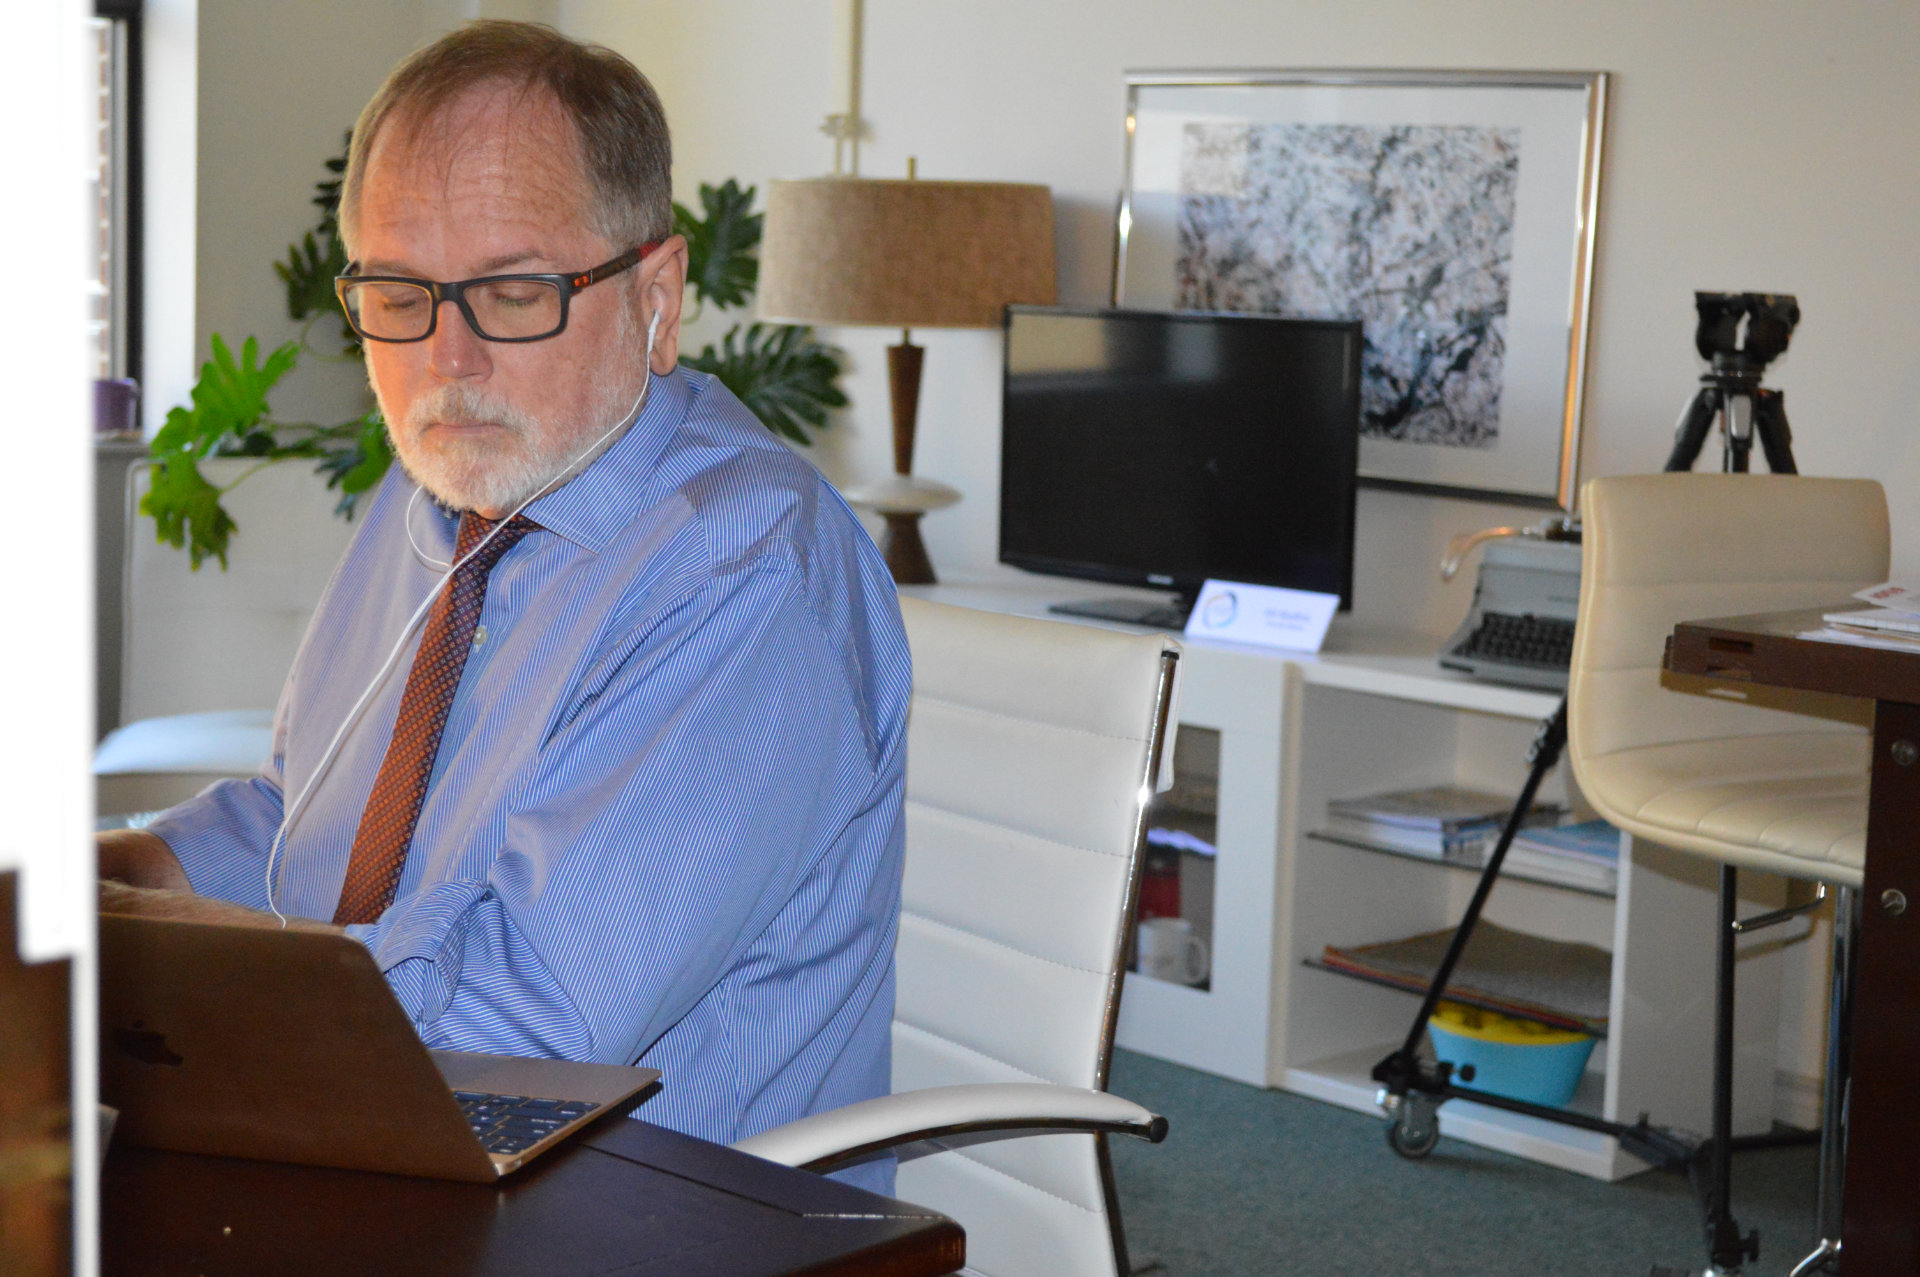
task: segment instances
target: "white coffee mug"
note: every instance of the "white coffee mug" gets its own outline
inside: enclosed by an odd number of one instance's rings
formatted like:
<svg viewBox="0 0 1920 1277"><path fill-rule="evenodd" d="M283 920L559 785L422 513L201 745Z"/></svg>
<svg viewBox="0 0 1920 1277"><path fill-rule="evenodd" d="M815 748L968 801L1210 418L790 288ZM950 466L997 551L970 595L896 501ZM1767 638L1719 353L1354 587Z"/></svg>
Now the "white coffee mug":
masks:
<svg viewBox="0 0 1920 1277"><path fill-rule="evenodd" d="M1140 920L1137 928L1138 966L1141 972L1154 978L1184 985L1197 985L1207 979L1211 967L1206 942L1193 933L1192 923L1182 917L1153 917Z"/></svg>

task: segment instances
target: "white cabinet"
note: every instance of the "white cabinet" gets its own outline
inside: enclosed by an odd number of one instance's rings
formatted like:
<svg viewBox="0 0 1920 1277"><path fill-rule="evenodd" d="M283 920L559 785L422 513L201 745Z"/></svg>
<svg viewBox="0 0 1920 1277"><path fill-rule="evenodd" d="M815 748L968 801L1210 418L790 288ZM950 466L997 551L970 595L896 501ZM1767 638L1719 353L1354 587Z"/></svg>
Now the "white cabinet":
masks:
<svg viewBox="0 0 1920 1277"><path fill-rule="evenodd" d="M1408 785L1450 783L1516 793L1525 779L1527 746L1558 697L1482 684L1362 651L1289 662L1288 741L1280 782L1290 813L1281 821L1275 960L1276 1067L1268 1084L1375 1113L1371 1067L1402 1041L1416 1007L1412 996L1304 965L1330 945L1351 945L1439 930L1458 922L1478 881L1477 871L1355 848L1313 834L1328 799ZM1608 1034L1596 1050L1572 1107L1610 1120L1631 1122L1645 1112L1657 1124L1703 1132L1710 1125L1710 1060L1716 872L1711 865L1655 846L1633 843L1625 850L1618 897L1503 877L1489 899L1485 918L1521 932L1596 945L1613 953ZM1461 1101L1441 1109L1443 1133L1600 1178L1613 1179L1645 1168L1607 1136ZM1754 945L1740 964L1736 1132L1763 1132L1771 1127L1779 975L1777 950ZM1580 804L1563 762L1542 788L1543 796Z"/></svg>
<svg viewBox="0 0 1920 1277"><path fill-rule="evenodd" d="M1176 715L1182 726L1218 732L1217 811L1210 930L1213 971L1205 988L1129 975L1118 1030L1119 1045L1256 1085L1276 1087L1377 1114L1369 1070L1404 1039L1418 1004L1415 996L1305 965L1326 947L1402 938L1457 923L1477 883L1474 871L1314 837L1329 798L1444 782L1516 794L1525 778L1527 746L1558 696L1490 685L1437 669L1428 639L1337 634L1329 653L1306 657L1196 640L1186 643ZM1709 1128L1715 869L1703 861L1635 842L1623 854L1618 897L1504 878L1491 896L1485 917L1518 931L1596 945L1613 953L1609 1034L1595 1052L1573 1107L1626 1123L1646 1112L1656 1124L1697 1131ZM1607 1180L1645 1169L1610 1137L1457 1100L1442 1106L1442 1133ZM1739 988L1735 1128L1741 1134L1771 1126L1778 1015L1778 940L1743 950ZM913 591L945 602L1045 617L1047 602L1113 590L1047 580L1012 586L936 586ZM1580 806L1562 763L1541 793ZM1777 905L1761 875L1743 875L1762 895L1752 910Z"/></svg>

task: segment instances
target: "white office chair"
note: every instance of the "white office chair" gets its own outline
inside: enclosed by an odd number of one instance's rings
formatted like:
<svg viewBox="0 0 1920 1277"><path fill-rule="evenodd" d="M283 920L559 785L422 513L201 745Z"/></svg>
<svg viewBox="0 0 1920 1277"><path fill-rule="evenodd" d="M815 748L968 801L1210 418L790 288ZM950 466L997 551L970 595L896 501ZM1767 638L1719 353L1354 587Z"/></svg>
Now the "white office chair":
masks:
<svg viewBox="0 0 1920 1277"><path fill-rule="evenodd" d="M122 659L121 726L103 741L94 755L98 810L105 815L156 810L185 799L220 777L252 775L271 750L271 712L318 599L357 525L332 514L337 498L308 463L295 461L266 467L232 488L223 501L237 525L225 572L214 559L194 571L186 551L157 542L153 520L136 512L150 482L150 465L137 463L129 472L123 645L121 653L99 653L99 659ZM216 485L230 484L258 462L235 458L204 461L201 472Z"/></svg>
<svg viewBox="0 0 1920 1277"><path fill-rule="evenodd" d="M951 1215L967 1230L969 1271L1004 1277L1125 1277L1129 1269L1105 1140L1108 1132L1163 1139L1165 1120L1105 1092L1127 941L1144 852L1145 806L1163 774L1178 648L1170 639L995 615L907 599L901 601L915 667L908 741L906 861L893 1042L893 1094L777 1128L736 1146L784 1164L826 1170L888 1148L902 1157L896 1193Z"/></svg>
<svg viewBox="0 0 1920 1277"><path fill-rule="evenodd" d="M1663 646L1677 621L1837 604L1859 589L1886 580L1889 560L1888 513L1881 485L1870 481L1777 476L1677 473L1596 479L1583 488L1583 569L1569 691L1569 755L1582 791L1600 815L1638 837L1721 863L1720 1018L1716 1033L1716 1138L1725 1149L1731 1068L1732 965L1735 935L1779 916L1732 922L1733 867L1755 868L1837 887L1819 1217L1824 1247L1796 1272L1820 1262L1838 1234L1848 986L1856 889L1862 881L1871 736L1835 699L1782 693L1748 703L1669 690L1662 683ZM1737 1237L1713 1239L1717 1263L1738 1270Z"/></svg>

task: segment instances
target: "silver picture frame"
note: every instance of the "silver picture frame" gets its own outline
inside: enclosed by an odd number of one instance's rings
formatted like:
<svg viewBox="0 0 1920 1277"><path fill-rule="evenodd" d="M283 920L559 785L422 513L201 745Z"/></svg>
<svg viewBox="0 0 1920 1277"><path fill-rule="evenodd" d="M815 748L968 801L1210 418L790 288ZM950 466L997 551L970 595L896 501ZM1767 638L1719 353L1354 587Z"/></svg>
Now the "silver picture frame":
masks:
<svg viewBox="0 0 1920 1277"><path fill-rule="evenodd" d="M1569 509L1575 500L1608 76L1605 72L1280 69L1127 72L1126 168L1115 233L1114 306L1256 312L1362 319L1366 329L1360 477L1366 486Z"/></svg>

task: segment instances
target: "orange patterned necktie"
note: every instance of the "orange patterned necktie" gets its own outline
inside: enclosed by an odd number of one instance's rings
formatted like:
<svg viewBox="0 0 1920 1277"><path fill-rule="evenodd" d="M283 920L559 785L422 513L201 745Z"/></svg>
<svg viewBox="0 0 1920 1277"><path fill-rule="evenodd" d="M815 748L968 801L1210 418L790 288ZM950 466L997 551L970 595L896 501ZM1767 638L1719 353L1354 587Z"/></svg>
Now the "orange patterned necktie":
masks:
<svg viewBox="0 0 1920 1277"><path fill-rule="evenodd" d="M466 557L496 524L470 511L463 515L458 532L453 579L433 605L405 688L390 744L370 795L353 846L334 922L338 925L375 922L392 901L428 787L443 729L473 643L492 567L523 536L539 526L518 514L471 558Z"/></svg>

